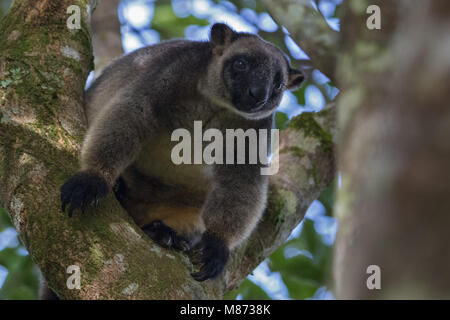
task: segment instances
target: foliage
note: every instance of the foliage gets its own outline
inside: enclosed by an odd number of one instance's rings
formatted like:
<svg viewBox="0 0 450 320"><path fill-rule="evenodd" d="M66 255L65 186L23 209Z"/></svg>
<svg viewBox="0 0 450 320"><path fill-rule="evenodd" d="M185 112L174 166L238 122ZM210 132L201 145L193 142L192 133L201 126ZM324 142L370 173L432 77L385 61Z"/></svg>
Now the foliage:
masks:
<svg viewBox="0 0 450 320"><path fill-rule="evenodd" d="M210 23L204 19L199 19L191 15L184 17L177 17L173 11L172 6L169 2L163 1L155 6L155 12L151 24L152 29L157 31L160 35L161 39L167 39L180 38L184 36L184 32L185 28L191 25L207 26Z"/></svg>
<svg viewBox="0 0 450 320"><path fill-rule="evenodd" d="M247 278L241 284L238 289L236 289L228 293L224 298L224 300L232 300L236 299L240 295L243 299L250 300L269 300L271 299L265 291L259 286Z"/></svg>
<svg viewBox="0 0 450 320"><path fill-rule="evenodd" d="M302 231L299 237L289 240L276 250L269 258L269 265L272 272L279 272L289 292L289 296L293 299L302 299L311 298L318 289L326 284L327 278L329 272L331 253L332 248L324 243L321 236L316 231L314 225L314 221L306 218L303 222L303 226Z"/></svg>
<svg viewBox="0 0 450 320"><path fill-rule="evenodd" d="M4 280L3 284L0 288L0 299L16 300L21 299L36 299L38 288L38 277L39 273L38 268L34 265L22 244L17 239L7 235L15 232L7 213L0 206L0 286L5 273L8 272Z"/></svg>

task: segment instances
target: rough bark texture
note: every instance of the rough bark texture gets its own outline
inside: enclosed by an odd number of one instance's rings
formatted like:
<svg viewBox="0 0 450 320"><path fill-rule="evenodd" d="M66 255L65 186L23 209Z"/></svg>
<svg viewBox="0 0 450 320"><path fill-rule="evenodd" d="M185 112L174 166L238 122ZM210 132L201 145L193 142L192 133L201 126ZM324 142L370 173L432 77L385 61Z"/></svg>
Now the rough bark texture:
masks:
<svg viewBox="0 0 450 320"><path fill-rule="evenodd" d="M95 70L96 75L100 74L101 70L110 63L113 59L122 55L123 54L121 34L120 31L120 22L118 16L118 7L121 0L105 0L100 1L93 14L92 18L93 42Z"/></svg>
<svg viewBox="0 0 450 320"><path fill-rule="evenodd" d="M285 26L289 31L292 37L312 60L314 66L334 81L335 77L336 56L338 43L338 32L331 29L322 15L312 7L310 0L280 0L274 1L268 0L264 0L264 3L270 13L279 24Z"/></svg>
<svg viewBox="0 0 450 320"><path fill-rule="evenodd" d="M450 3L446 1L357 1L346 2L342 24L343 54L338 62L338 76L342 93L339 104L339 144L338 169L342 175L342 186L338 192L336 210L340 224L335 253L336 294L338 298L397 298L450 298L450 253L448 249L450 217L450 186L448 180L450 176L450 145L447 140L450 135L449 85L450 81L450 36ZM381 8L382 30L368 30L365 25L368 15L364 12L369 4L376 4ZM369 276L366 272L368 265L378 265L381 269L381 290L367 290L366 281Z"/></svg>
<svg viewBox="0 0 450 320"><path fill-rule="evenodd" d="M50 287L61 297L67 299L190 299L221 298L224 292L234 288L267 256L273 252L302 218L308 206L327 186L332 179L334 171L333 160L334 109L328 109L316 114L304 114L296 118L280 136L280 173L271 179L269 205L263 220L247 242L236 251L224 275L218 280L199 284L190 277L193 268L187 257L176 252L162 249L145 236L111 195L96 208L70 219L60 212L59 188L66 179L78 169L79 151L86 124L82 108L82 94L86 77L93 67L90 29L88 19L91 1L85 0L37 1L31 0L16 0L11 11L0 23L0 73L0 203L8 211L21 238L32 258L41 269ZM74 4L79 5L83 14L81 29L71 31L66 27L67 7ZM81 269L81 289L68 289L66 268L71 265L78 265Z"/></svg>

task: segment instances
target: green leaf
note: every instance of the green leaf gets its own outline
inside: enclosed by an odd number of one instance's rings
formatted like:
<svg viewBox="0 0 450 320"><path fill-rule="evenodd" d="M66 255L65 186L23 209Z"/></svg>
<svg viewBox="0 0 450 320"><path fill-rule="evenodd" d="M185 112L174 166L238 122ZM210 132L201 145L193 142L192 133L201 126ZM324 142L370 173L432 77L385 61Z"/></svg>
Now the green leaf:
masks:
<svg viewBox="0 0 450 320"><path fill-rule="evenodd" d="M334 202L335 189L335 185L336 181L334 180L335 181L331 182L327 189L325 189L319 197L318 199L324 206L326 210L326 215L328 216L332 216L333 212Z"/></svg>
<svg viewBox="0 0 450 320"><path fill-rule="evenodd" d="M293 92L295 96L297 99L298 104L304 106L306 103L305 95L305 91L308 86L308 85L313 84L308 80L306 80L299 89Z"/></svg>
<svg viewBox="0 0 450 320"><path fill-rule="evenodd" d="M17 246L12 248L6 248L0 251L0 265L7 269L8 274L3 285L0 289L0 299L37 299L39 270L28 255L19 254L19 250L24 248L20 243ZM9 217L4 209L0 207L0 232L4 231L6 228L13 227Z"/></svg>
<svg viewBox="0 0 450 320"><path fill-rule="evenodd" d="M276 128L280 130L284 130L287 126L289 122L289 118L286 113L282 112L276 112L275 117L275 122Z"/></svg>
<svg viewBox="0 0 450 320"><path fill-rule="evenodd" d="M9 227L12 227L12 224L8 214L7 214L6 210L4 210L0 205L0 232Z"/></svg>
<svg viewBox="0 0 450 320"><path fill-rule="evenodd" d="M179 38L184 37L184 31L187 26L192 25L206 26L209 25L209 21L205 19L199 19L191 15L184 18L177 17L174 13L172 7L171 3L163 3L155 2L155 10L154 17L151 23L152 29L158 31L162 40L165 39Z"/></svg>
<svg viewBox="0 0 450 320"><path fill-rule="evenodd" d="M269 258L269 267L272 272L279 272L284 277L289 277L289 279L296 279L297 283L307 284L310 291L312 287L320 287L326 285L331 266L331 260L332 248L324 243L321 236L316 232L313 221L309 219L305 219L303 223L301 234L298 238L294 238L286 242L275 251ZM286 253L290 250L294 250L294 256L290 257L286 257Z"/></svg>
<svg viewBox="0 0 450 320"><path fill-rule="evenodd" d="M239 294L241 294L243 299L246 300L271 300L271 299L263 289L247 278L247 279L244 280L239 288Z"/></svg>
<svg viewBox="0 0 450 320"><path fill-rule="evenodd" d="M313 297L315 293L320 286L317 284L308 280L309 279L304 279L287 275L283 275L282 278L288 290L290 297L294 299L301 300Z"/></svg>
<svg viewBox="0 0 450 320"><path fill-rule="evenodd" d="M314 262L311 258L301 254L287 259L285 259L281 264L279 260L277 261L271 261L270 266L271 271L275 272L279 272L283 276L287 276L305 280L315 284L316 285L320 285L322 280L324 276L323 271L324 271L321 265Z"/></svg>

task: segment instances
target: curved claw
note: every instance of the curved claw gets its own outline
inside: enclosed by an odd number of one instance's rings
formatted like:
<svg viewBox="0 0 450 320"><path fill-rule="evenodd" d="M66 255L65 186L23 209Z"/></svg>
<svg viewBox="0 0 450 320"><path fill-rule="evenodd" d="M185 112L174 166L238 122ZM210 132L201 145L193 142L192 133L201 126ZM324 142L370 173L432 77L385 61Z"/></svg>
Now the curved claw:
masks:
<svg viewBox="0 0 450 320"><path fill-rule="evenodd" d="M108 185L105 179L99 175L95 173L87 171L83 171L76 174L66 181L64 185L61 188L61 206L62 212L65 212L68 206L68 216L72 217L74 209L80 209L84 213L87 207L96 200L106 196L109 191Z"/></svg>
<svg viewBox="0 0 450 320"><path fill-rule="evenodd" d="M177 234L177 232L168 226L161 220L155 220L143 228L144 232L157 243L164 247L171 248L181 251L187 251L191 249L191 245L189 240Z"/></svg>
<svg viewBox="0 0 450 320"><path fill-rule="evenodd" d="M208 279L212 279L216 278L221 274L224 269L229 258L229 250L225 242L221 239L213 235L205 234L202 239L202 249L201 262L202 266L199 272L193 273L192 275L195 280L200 282Z"/></svg>

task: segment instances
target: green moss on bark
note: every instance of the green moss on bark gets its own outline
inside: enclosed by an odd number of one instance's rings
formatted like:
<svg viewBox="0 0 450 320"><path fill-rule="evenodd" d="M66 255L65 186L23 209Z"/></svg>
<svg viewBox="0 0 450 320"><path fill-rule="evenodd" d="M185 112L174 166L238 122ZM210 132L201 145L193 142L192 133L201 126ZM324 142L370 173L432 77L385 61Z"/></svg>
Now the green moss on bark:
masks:
<svg viewBox="0 0 450 320"><path fill-rule="evenodd" d="M332 152L333 148L332 135L321 127L314 118L313 113L302 113L301 115L292 119L288 126L288 128L296 129L301 130L304 132L305 137L312 137L318 139L320 142L320 147L323 151L328 153Z"/></svg>

